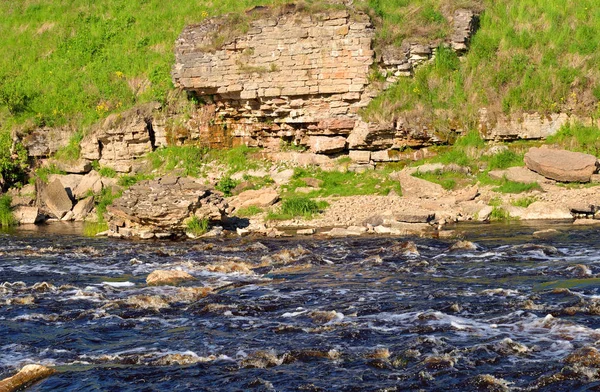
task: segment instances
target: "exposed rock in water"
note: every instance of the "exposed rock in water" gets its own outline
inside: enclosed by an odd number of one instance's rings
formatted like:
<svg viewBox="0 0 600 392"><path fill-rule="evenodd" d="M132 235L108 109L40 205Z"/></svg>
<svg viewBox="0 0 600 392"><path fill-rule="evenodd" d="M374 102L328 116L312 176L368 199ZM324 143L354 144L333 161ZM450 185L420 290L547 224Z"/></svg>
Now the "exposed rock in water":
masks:
<svg viewBox="0 0 600 392"><path fill-rule="evenodd" d="M587 367L600 368L600 352L596 348L592 347L583 347L568 355L565 359L565 363L573 365L579 365Z"/></svg>
<svg viewBox="0 0 600 392"><path fill-rule="evenodd" d="M525 155L525 162L528 168L546 177L557 181L568 182L589 182L592 176L597 170L597 158L589 154L546 148L538 148L532 147Z"/></svg>
<svg viewBox="0 0 600 392"><path fill-rule="evenodd" d="M462 250L476 250L477 246L473 243L469 241L458 241L450 247L449 251Z"/></svg>
<svg viewBox="0 0 600 392"><path fill-rule="evenodd" d="M195 280L197 279L185 271L173 270L156 270L147 276L146 283L149 285L175 285L179 283L187 281Z"/></svg>
<svg viewBox="0 0 600 392"><path fill-rule="evenodd" d="M36 382L46 378L55 373L55 370L41 365L25 365L18 373L13 376L0 381L0 392L11 392L21 390Z"/></svg>
<svg viewBox="0 0 600 392"><path fill-rule="evenodd" d="M319 324L325 324L331 322L340 320L344 318L343 314L334 310L332 311L312 311L309 315L313 322Z"/></svg>
<svg viewBox="0 0 600 392"><path fill-rule="evenodd" d="M496 392L508 392L510 389L506 380L500 379L488 374L483 375L479 375L473 378L472 383L477 389L481 391Z"/></svg>
<svg viewBox="0 0 600 392"><path fill-rule="evenodd" d="M166 308L170 306L168 302L160 296L154 295L136 295L127 298L124 303L127 305L138 309L151 310L157 311Z"/></svg>
<svg viewBox="0 0 600 392"><path fill-rule="evenodd" d="M221 273L235 273L248 274L252 274L253 272L250 265L244 262L229 261L224 263L217 263L204 267L207 271Z"/></svg>
<svg viewBox="0 0 600 392"><path fill-rule="evenodd" d="M170 177L164 177L157 180L142 181L127 190L107 208L110 235L127 237L144 235L147 239L151 233L160 238L174 234L179 235L185 231L185 222L193 216L213 222L218 222L223 219L227 205L221 196L190 178Z"/></svg>
<svg viewBox="0 0 600 392"><path fill-rule="evenodd" d="M240 366L244 368L257 368L261 369L273 367L281 365L285 361L286 355L279 357L273 352L262 351L258 351L250 355L242 360Z"/></svg>
<svg viewBox="0 0 600 392"><path fill-rule="evenodd" d="M213 361L218 358L213 355L206 357L200 357L195 355L187 354L169 354L154 361L150 362L150 365L155 366L170 366L177 365L181 366L184 365L188 365L205 362L209 362Z"/></svg>

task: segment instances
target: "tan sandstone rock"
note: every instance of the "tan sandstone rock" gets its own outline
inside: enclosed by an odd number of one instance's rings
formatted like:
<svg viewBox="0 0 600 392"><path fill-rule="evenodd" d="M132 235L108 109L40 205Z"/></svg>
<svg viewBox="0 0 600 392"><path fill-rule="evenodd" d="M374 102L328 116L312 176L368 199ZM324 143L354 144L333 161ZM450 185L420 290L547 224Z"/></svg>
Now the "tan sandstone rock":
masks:
<svg viewBox="0 0 600 392"><path fill-rule="evenodd" d="M279 200L279 194L275 189L268 189L251 190L245 191L241 193L231 201L231 206L237 209L246 208L251 206L262 207L267 207L272 205Z"/></svg>
<svg viewBox="0 0 600 392"><path fill-rule="evenodd" d="M195 280L197 279L185 271L173 270L156 270L147 276L146 283L149 285L175 285L182 282Z"/></svg>
<svg viewBox="0 0 600 392"><path fill-rule="evenodd" d="M55 373L55 370L45 366L32 364L24 366L18 373L13 376L0 381L0 392L12 392L21 390L36 382L46 378Z"/></svg>
<svg viewBox="0 0 600 392"><path fill-rule="evenodd" d="M589 154L546 148L538 148L532 147L525 155L525 162L528 168L548 178L564 182L589 182L591 177L597 171L597 158Z"/></svg>
<svg viewBox="0 0 600 392"><path fill-rule="evenodd" d="M44 203L49 209L52 214L60 220L65 214L71 210L73 204L60 180L55 180L44 189L42 199Z"/></svg>

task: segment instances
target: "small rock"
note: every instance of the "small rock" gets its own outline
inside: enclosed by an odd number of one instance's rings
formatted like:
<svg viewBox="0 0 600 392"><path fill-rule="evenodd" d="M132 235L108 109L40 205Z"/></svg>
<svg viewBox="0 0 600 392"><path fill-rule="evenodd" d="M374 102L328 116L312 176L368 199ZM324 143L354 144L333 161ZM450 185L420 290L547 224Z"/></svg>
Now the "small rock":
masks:
<svg viewBox="0 0 600 392"><path fill-rule="evenodd" d="M596 348L592 347L583 347L568 355L565 359L565 363L573 365L578 365L587 367L600 368L600 352Z"/></svg>
<svg viewBox="0 0 600 392"><path fill-rule="evenodd" d="M469 241L458 241L450 247L449 251L460 250L476 250L477 246L473 243Z"/></svg>
<svg viewBox="0 0 600 392"><path fill-rule="evenodd" d="M262 207L267 207L272 205L279 200L279 194L276 190L267 188L267 189L252 190L248 190L241 193L237 196L230 202L231 206L237 209L246 208L251 206Z"/></svg>
<svg viewBox="0 0 600 392"><path fill-rule="evenodd" d="M280 172L271 172L271 177L273 180L278 186L287 184L290 181L294 174L294 170L292 169L288 169Z"/></svg>
<svg viewBox="0 0 600 392"><path fill-rule="evenodd" d="M302 178L301 180L309 187L316 188L320 188L323 184L324 183L323 180L318 179L314 178Z"/></svg>
<svg viewBox="0 0 600 392"><path fill-rule="evenodd" d="M182 282L187 281L196 280L196 278L186 272L177 270L155 270L147 277L146 282L149 285L175 285Z"/></svg>
<svg viewBox="0 0 600 392"><path fill-rule="evenodd" d="M545 238L549 238L559 234L560 233L558 230L554 229L547 229L543 230L540 230L536 231L531 235L536 238L544 239Z"/></svg>
<svg viewBox="0 0 600 392"><path fill-rule="evenodd" d="M312 228L308 228L310 229L303 229L297 230L296 234L301 235L312 235L316 233L316 229Z"/></svg>
<svg viewBox="0 0 600 392"><path fill-rule="evenodd" d="M596 225L600 224L600 220L594 219L576 219L573 223L573 225Z"/></svg>
<svg viewBox="0 0 600 392"><path fill-rule="evenodd" d="M374 229L375 233L380 234L391 234L392 231L390 227L388 227L381 225L377 225L379 226L375 226Z"/></svg>

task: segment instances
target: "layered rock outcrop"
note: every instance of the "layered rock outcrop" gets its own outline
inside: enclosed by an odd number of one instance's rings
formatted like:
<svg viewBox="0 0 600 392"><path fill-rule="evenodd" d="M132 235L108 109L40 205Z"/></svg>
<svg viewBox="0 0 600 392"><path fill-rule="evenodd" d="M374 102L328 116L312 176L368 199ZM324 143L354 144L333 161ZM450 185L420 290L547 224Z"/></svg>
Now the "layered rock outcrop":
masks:
<svg viewBox="0 0 600 392"><path fill-rule="evenodd" d="M186 27L176 43L176 63L172 72L175 85L198 96L208 104L203 111L211 111L212 119L199 125L201 139L216 147L225 147L244 144L278 150L283 142L306 146L312 153L335 154L343 151L363 150L380 152L380 161L389 161L387 150L430 145L438 142L434 130L403 120L392 120L380 123L365 123L357 113L379 92L370 83L371 66L375 63L391 82L397 76L411 74L414 67L433 58L439 41L424 45L407 43L399 48L383 48L381 56L373 51L375 31L368 15L351 8L331 9L310 13L289 5L282 12L260 7L248 12L249 27L248 32L224 36L222 32L232 29L227 17L209 19L200 24ZM477 25L477 16L473 11L459 10L454 17L454 32L446 43L459 53L465 50Z"/></svg>
<svg viewBox="0 0 600 392"><path fill-rule="evenodd" d="M186 221L193 216L215 222L219 222L224 217L227 205L221 196L193 179L169 176L154 180L148 180L140 182L127 190L107 208L109 235L119 237L138 237L142 238L165 237L182 234L185 230Z"/></svg>

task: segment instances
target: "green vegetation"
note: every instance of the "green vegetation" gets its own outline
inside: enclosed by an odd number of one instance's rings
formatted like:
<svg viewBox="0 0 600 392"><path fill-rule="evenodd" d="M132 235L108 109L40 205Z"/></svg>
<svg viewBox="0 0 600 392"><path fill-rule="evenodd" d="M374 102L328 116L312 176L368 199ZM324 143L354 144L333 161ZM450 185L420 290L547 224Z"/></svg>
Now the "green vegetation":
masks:
<svg viewBox="0 0 600 392"><path fill-rule="evenodd" d="M503 208L494 206L490 215L490 221L505 221L513 219L508 212Z"/></svg>
<svg viewBox="0 0 600 392"><path fill-rule="evenodd" d="M279 211L275 212L272 211L267 214L267 219L272 220L286 220L298 217L309 219L329 205L325 202L318 202L304 196L290 196L283 200Z"/></svg>
<svg viewBox="0 0 600 392"><path fill-rule="evenodd" d="M514 194L518 193L529 192L535 190L542 190L538 183L523 183L519 182L511 181L505 179L500 186L493 189L494 191L504 193L514 193Z"/></svg>
<svg viewBox="0 0 600 392"><path fill-rule="evenodd" d="M85 221L84 224L83 228L83 232L84 236L89 237L93 237L97 235L97 234L105 231L108 230L108 225L107 223L103 221L95 222L89 221Z"/></svg>
<svg viewBox="0 0 600 392"><path fill-rule="evenodd" d="M569 112L588 115L596 113L600 94L600 68L596 67L600 59L599 41L595 39L600 33L600 24L596 1L585 0L574 3L567 0L548 1L526 0L507 0L497 1L485 0L479 30L472 40L470 50L461 63L450 51L440 48L435 62L417 69L414 78L403 78L370 105L363 114L370 119L388 118L401 112L404 117L418 116L430 120L432 126L438 126L442 134L449 121L465 129L473 129L481 108L487 108L489 117L493 119L499 114L507 114L518 117L522 112L538 112L542 114Z"/></svg>
<svg viewBox="0 0 600 392"><path fill-rule="evenodd" d="M105 223L104 215L106 212L106 208L111 205L113 201L121 196L122 192L118 192L114 193L111 188L104 188L96 198L96 208L98 220L98 223Z"/></svg>
<svg viewBox="0 0 600 392"><path fill-rule="evenodd" d="M50 174L66 174L65 172L56 167L57 166L52 164L48 166L43 166L38 168L33 172L33 176L30 177L29 181L33 184L35 183L36 179L38 179L45 183L48 183Z"/></svg>
<svg viewBox="0 0 600 392"><path fill-rule="evenodd" d="M596 126L585 126L578 123L572 124L568 123L562 127L556 134L551 136L547 139L547 143L554 144L571 151L576 151L591 154L597 157L600 157L600 129Z"/></svg>
<svg viewBox="0 0 600 392"><path fill-rule="evenodd" d="M206 153L205 149L194 146L171 146L160 148L147 155L147 159L151 162L153 168L165 172L170 172L174 171L185 176L199 177L202 173L203 157Z"/></svg>
<svg viewBox="0 0 600 392"><path fill-rule="evenodd" d="M362 173L331 171L325 171L318 169L310 169L296 168L292 180L285 188L289 194L293 194L296 188L301 187L307 187L302 178L312 177L323 181L321 188L308 193L307 196L312 197L344 196L363 195L386 195L393 190L399 195L401 194L401 189L398 181L390 179L385 171L367 171Z"/></svg>
<svg viewBox="0 0 600 392"><path fill-rule="evenodd" d="M83 138L83 132L75 132L71 137L68 144L60 149L55 153L54 157L59 160L68 162L77 160L80 156L80 144Z"/></svg>
<svg viewBox="0 0 600 392"><path fill-rule="evenodd" d="M264 211L260 208L256 206L250 206L246 208L242 208L236 211L235 210L235 215L242 218L245 218L254 216L263 212Z"/></svg>
<svg viewBox="0 0 600 392"><path fill-rule="evenodd" d="M154 176L150 174L146 174L138 173L137 174L131 175L123 175L118 179L117 184L123 187L127 188L134 185L139 182L145 180L153 179L155 177Z"/></svg>
<svg viewBox="0 0 600 392"><path fill-rule="evenodd" d="M11 204L12 199L9 195L0 196L0 227L4 228L13 226L17 223L13 215Z"/></svg>
<svg viewBox="0 0 600 392"><path fill-rule="evenodd" d="M201 219L196 216L192 216L186 223L186 232L195 236L200 236L204 234L208 231L209 225L209 220L205 218L206 219Z"/></svg>
<svg viewBox="0 0 600 392"><path fill-rule="evenodd" d="M487 160L488 164L487 170L506 169L510 167L517 166L523 166L524 164L523 158L525 154L519 154L509 149L493 155L487 157L483 157L483 160Z"/></svg>
<svg viewBox="0 0 600 392"><path fill-rule="evenodd" d="M0 129L0 191L3 185L11 185L24 180L25 176L24 172L27 167L27 152L21 144L17 143L13 144L13 140L9 131ZM7 183L2 185L3 180Z"/></svg>
<svg viewBox="0 0 600 392"><path fill-rule="evenodd" d="M512 201L511 204L514 206L527 208L528 207L532 204L537 201L537 197L523 197Z"/></svg>
<svg viewBox="0 0 600 392"><path fill-rule="evenodd" d="M447 171L435 170L437 171L422 173L418 172L412 175L414 176L434 183L440 184L443 188L447 190L451 190L455 189L458 184L464 185L468 185L472 183L472 178L461 172L453 171Z"/></svg>
<svg viewBox="0 0 600 392"><path fill-rule="evenodd" d="M231 196L231 191L237 186L239 182L234 180L229 177L222 177L216 185L215 188L220 191L226 196Z"/></svg>
<svg viewBox="0 0 600 392"><path fill-rule="evenodd" d="M114 178L117 176L117 172L113 169L108 167L100 167L98 170L98 174L99 172L100 176L108 178Z"/></svg>

